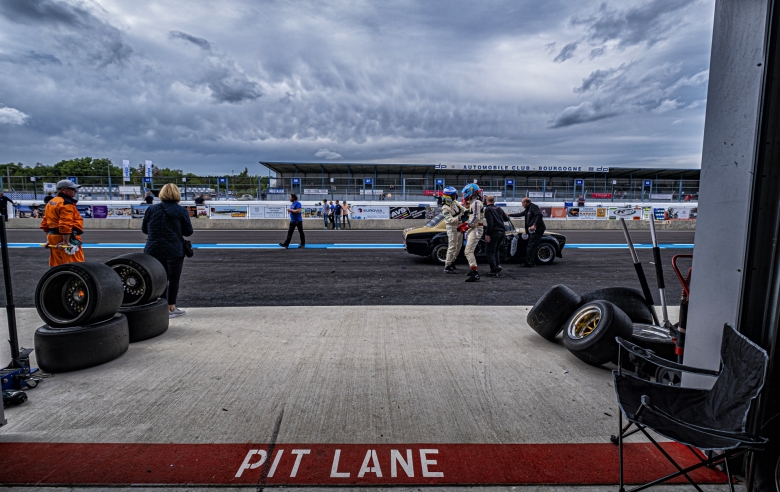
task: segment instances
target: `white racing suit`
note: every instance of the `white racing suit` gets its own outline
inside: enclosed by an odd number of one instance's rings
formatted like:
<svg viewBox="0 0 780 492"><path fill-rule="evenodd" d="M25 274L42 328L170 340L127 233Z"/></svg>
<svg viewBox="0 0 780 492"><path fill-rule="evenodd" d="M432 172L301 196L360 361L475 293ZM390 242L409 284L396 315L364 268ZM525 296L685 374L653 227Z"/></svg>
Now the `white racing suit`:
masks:
<svg viewBox="0 0 780 492"><path fill-rule="evenodd" d="M446 200L441 210L445 221L448 239L448 244L447 255L445 265L447 267L451 266L456 260L462 246L463 236L457 229L460 224L462 215L466 209L456 201L452 200Z"/></svg>
<svg viewBox="0 0 780 492"><path fill-rule="evenodd" d="M467 223L469 228L466 234L467 240L464 252L471 269L476 269L477 263L475 253L479 240L483 235L483 223L484 219L483 204L477 197L471 203L469 207L470 215Z"/></svg>

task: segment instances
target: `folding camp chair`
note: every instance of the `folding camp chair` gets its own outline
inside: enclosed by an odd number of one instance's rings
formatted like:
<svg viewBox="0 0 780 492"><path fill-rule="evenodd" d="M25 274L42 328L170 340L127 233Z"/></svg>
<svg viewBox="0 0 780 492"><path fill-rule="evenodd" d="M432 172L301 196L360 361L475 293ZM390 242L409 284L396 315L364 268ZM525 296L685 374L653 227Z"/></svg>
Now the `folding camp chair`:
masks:
<svg viewBox="0 0 780 492"><path fill-rule="evenodd" d="M676 472L635 488L628 492L635 492L683 475L698 491L702 490L689 476L690 472L704 466L710 466L723 462L732 492L734 488L728 459L747 453L763 449L766 439L749 433L745 430L748 412L752 402L763 388L768 364L767 353L727 324L724 328L721 351L721 369L717 371L689 367L660 358L652 352L618 337L617 341L620 347L618 369L613 374L617 398L621 411L619 418L620 433L616 439L619 444L620 492L624 492L623 459L623 438L637 431L642 432L676 468ZM718 377L711 390L702 390L663 385L643 380L629 373L624 374L620 363L623 350L657 365L673 370ZM647 429L687 446L700 461L683 470L649 433ZM695 448L704 451L723 451L719 454L708 453L706 460ZM623 415L630 423L623 428ZM637 430L627 433L632 424Z"/></svg>

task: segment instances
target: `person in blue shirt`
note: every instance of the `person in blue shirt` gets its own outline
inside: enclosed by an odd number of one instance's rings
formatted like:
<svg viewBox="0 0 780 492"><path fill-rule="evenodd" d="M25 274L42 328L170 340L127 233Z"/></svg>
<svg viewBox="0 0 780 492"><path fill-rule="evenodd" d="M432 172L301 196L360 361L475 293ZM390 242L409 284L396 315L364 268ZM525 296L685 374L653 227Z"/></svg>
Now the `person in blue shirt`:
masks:
<svg viewBox="0 0 780 492"><path fill-rule="evenodd" d="M336 202L334 206L334 225L335 229L341 229L341 223L342 207L338 199Z"/></svg>
<svg viewBox="0 0 780 492"><path fill-rule="evenodd" d="M291 241L294 230L297 228L300 236L300 243L299 248L305 248L305 237L302 225L302 207L296 194L290 194L289 198L291 205L287 210L289 214L290 222L287 237L284 243L279 243L280 246L287 249Z"/></svg>
<svg viewBox="0 0 780 492"><path fill-rule="evenodd" d="M328 201L325 199L322 204L321 213L322 216L324 221L324 229L328 229L328 225L330 208L328 204Z"/></svg>

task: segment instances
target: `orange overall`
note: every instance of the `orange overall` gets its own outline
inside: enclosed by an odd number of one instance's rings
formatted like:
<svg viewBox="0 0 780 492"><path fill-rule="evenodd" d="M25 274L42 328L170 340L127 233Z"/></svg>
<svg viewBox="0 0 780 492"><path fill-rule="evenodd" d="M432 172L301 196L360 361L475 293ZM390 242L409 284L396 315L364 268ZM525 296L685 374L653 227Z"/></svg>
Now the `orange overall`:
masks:
<svg viewBox="0 0 780 492"><path fill-rule="evenodd" d="M75 200L62 194L58 194L55 198L49 201L45 207L44 217L39 227L47 233L47 244L52 245L59 245L65 237L74 236L80 242L83 231L83 219L77 209ZM80 243L77 252L73 255L69 255L61 248L49 248L50 255L49 265L53 267L72 262L85 262L84 254Z"/></svg>

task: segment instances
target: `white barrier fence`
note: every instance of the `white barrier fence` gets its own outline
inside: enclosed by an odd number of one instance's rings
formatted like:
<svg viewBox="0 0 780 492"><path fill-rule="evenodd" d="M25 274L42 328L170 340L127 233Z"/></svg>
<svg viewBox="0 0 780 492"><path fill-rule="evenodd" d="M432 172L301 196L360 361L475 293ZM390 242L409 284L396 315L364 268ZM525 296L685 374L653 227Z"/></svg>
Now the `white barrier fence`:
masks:
<svg viewBox="0 0 780 492"><path fill-rule="evenodd" d="M590 206L563 206L559 203L539 202L538 206L547 220L614 220L622 217L628 220L648 220L652 213L657 220L684 220L697 219L698 203L688 202L680 205L659 203L633 204L628 203ZM181 202L193 218L218 219L284 219L288 217L289 202L273 201L215 201L200 205L190 202ZM351 212L350 217L355 220L372 219L432 219L440 210L436 203L422 204L410 202L397 202L392 205L382 205L357 203L349 205ZM124 201L82 201L77 206L83 218L112 219L142 218L150 205ZM42 216L44 204L39 201L23 200L15 203L12 211L9 204L9 217L20 218L38 218ZM323 204L314 202L302 202L302 214L304 219L322 219L321 210ZM519 202L498 203L509 214L521 212L523 208Z"/></svg>

